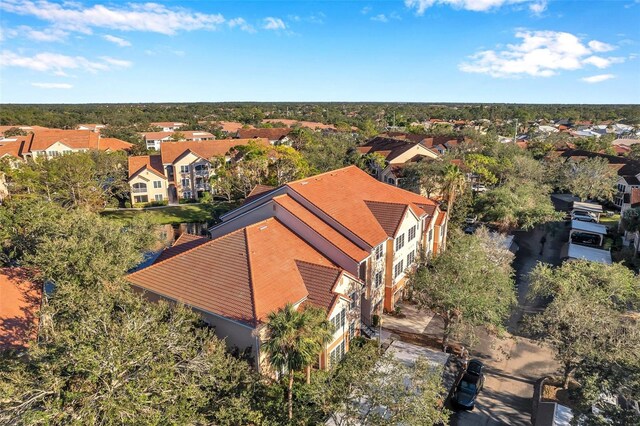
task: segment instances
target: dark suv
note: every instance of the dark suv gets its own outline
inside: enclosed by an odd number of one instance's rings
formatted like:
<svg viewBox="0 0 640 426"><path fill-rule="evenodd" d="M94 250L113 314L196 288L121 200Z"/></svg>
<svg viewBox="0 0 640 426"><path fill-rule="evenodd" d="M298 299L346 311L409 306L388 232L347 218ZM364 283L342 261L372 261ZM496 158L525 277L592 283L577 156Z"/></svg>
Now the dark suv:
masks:
<svg viewBox="0 0 640 426"><path fill-rule="evenodd" d="M474 359L469 362L466 370L457 385L452 398L453 405L466 410L473 410L478 393L482 390L484 383L484 366L481 361Z"/></svg>

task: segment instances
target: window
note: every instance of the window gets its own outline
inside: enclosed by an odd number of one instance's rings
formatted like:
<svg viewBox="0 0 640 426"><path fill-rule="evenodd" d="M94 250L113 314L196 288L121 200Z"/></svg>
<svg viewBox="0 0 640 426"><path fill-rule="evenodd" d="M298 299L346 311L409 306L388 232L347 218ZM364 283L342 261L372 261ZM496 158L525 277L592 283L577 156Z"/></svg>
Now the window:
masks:
<svg viewBox="0 0 640 426"><path fill-rule="evenodd" d="M363 280L363 281L366 280L366 275L367 265L366 260L359 265L359 278Z"/></svg>
<svg viewBox="0 0 640 426"><path fill-rule="evenodd" d="M63 154L66 154L64 155L69 154L73 152L70 150L63 150Z"/></svg>
<svg viewBox="0 0 640 426"><path fill-rule="evenodd" d="M415 259L415 253L416 252L412 251L407 255L407 265L408 267L414 263Z"/></svg>
<svg viewBox="0 0 640 426"><path fill-rule="evenodd" d="M355 321L353 321L349 326L349 340L351 341L355 336L356 326Z"/></svg>
<svg viewBox="0 0 640 426"><path fill-rule="evenodd" d="M191 192L189 191L185 191L184 194L184 198L190 199L192 196Z"/></svg>
<svg viewBox="0 0 640 426"><path fill-rule="evenodd" d="M416 236L416 225L415 225L411 227L408 232L408 240L409 242L413 240Z"/></svg>
<svg viewBox="0 0 640 426"><path fill-rule="evenodd" d="M48 156L52 157L56 157L60 155L60 153L56 151L51 151L47 152Z"/></svg>
<svg viewBox="0 0 640 426"><path fill-rule="evenodd" d="M375 260L378 260L382 258L383 256L383 243L375 248Z"/></svg>
<svg viewBox="0 0 640 426"><path fill-rule="evenodd" d="M157 188L162 188L162 181L154 181L153 184L154 188L159 189Z"/></svg>
<svg viewBox="0 0 640 426"><path fill-rule="evenodd" d="M404 246L405 242L405 237L403 233L402 235L398 236L395 241L395 250L397 251L401 249Z"/></svg>
<svg viewBox="0 0 640 426"><path fill-rule="evenodd" d="M345 344L344 340L339 344L331 351L330 356L330 361L332 365L333 365L339 361L344 357L345 351Z"/></svg>
<svg viewBox="0 0 640 426"><path fill-rule="evenodd" d="M433 235L433 229L430 229L428 235L428 241L431 242Z"/></svg>
<svg viewBox="0 0 640 426"><path fill-rule="evenodd" d="M396 278L404 272L404 260L400 260L394 267L394 278Z"/></svg>
<svg viewBox="0 0 640 426"><path fill-rule="evenodd" d="M163 195L161 194L156 194L155 197L155 201L163 201Z"/></svg>
<svg viewBox="0 0 640 426"><path fill-rule="evenodd" d="M205 164L199 164L195 166L194 169L196 173L204 173L208 171L208 166Z"/></svg>
<svg viewBox="0 0 640 426"><path fill-rule="evenodd" d="M340 313L336 314L330 321L333 326L334 326L334 330L337 331L342 328L344 327L346 318L346 311L343 309Z"/></svg>
<svg viewBox="0 0 640 426"><path fill-rule="evenodd" d="M189 166L187 165L184 165L180 166L180 172L183 173L188 173L189 171Z"/></svg>
<svg viewBox="0 0 640 426"><path fill-rule="evenodd" d="M190 185L190 179L186 178L183 178L181 181L182 187L184 188L188 188Z"/></svg>
<svg viewBox="0 0 640 426"><path fill-rule="evenodd" d="M395 185L395 180L392 178L388 178L387 180L389 184L394 185Z"/></svg>
<svg viewBox="0 0 640 426"><path fill-rule="evenodd" d="M379 288L382 283L382 272L380 271L376 273L375 278L375 288Z"/></svg>
<svg viewBox="0 0 640 426"><path fill-rule="evenodd" d="M146 183L134 183L132 186L132 192L135 193L142 193L147 192L147 187Z"/></svg>
<svg viewBox="0 0 640 426"><path fill-rule="evenodd" d="M357 301L358 303L357 297L358 299L358 295L356 291L354 291L349 296L351 300L350 305L350 309L352 310L356 308L358 304Z"/></svg>
<svg viewBox="0 0 640 426"><path fill-rule="evenodd" d="M142 195L140 196L134 196L134 203L147 203L148 201L148 196L146 195Z"/></svg>

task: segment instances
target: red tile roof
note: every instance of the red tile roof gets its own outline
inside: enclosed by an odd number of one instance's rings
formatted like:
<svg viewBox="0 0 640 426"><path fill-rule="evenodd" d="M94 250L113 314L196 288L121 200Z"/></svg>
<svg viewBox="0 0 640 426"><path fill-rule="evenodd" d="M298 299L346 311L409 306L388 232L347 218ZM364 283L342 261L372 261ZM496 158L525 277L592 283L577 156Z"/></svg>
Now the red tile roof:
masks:
<svg viewBox="0 0 640 426"><path fill-rule="evenodd" d="M27 140L31 137L25 136L18 136L15 141L8 142L4 142L0 143L0 158L7 155L20 159L24 158L22 156L27 145Z"/></svg>
<svg viewBox="0 0 640 426"><path fill-rule="evenodd" d="M27 271L20 268L0 268L0 350L13 349L24 347L37 336L37 331L42 294L41 286L33 282Z"/></svg>
<svg viewBox="0 0 640 426"><path fill-rule="evenodd" d="M44 151L55 143L59 142L72 149L97 149L106 151L125 150L131 148L133 144L113 138L101 138L99 134L88 130L63 130L47 129L49 130L37 131L31 135L27 146L26 151Z"/></svg>
<svg viewBox="0 0 640 426"><path fill-rule="evenodd" d="M233 147L241 145L247 145L250 143L256 143L267 147L271 144L265 139L223 139L219 140L195 141L173 142L163 142L161 148L162 164L172 163L188 151L189 151L205 159L209 159L227 154Z"/></svg>
<svg viewBox="0 0 640 426"><path fill-rule="evenodd" d="M129 275L129 281L136 286L200 309L238 321L253 325L264 319L269 312L279 309L287 303L297 303L310 295L296 261L301 261L327 267L336 268L333 263L295 234L274 217L246 227L216 239L205 242Z"/></svg>
<svg viewBox="0 0 640 426"><path fill-rule="evenodd" d="M640 206L640 189L638 188L632 188L631 190L630 201L631 207L636 207Z"/></svg>
<svg viewBox="0 0 640 426"><path fill-rule="evenodd" d="M363 240L373 248L388 238L387 232L367 205L367 201L372 202L391 203L405 205L418 217L427 214L423 206L435 205L434 201L419 195L378 181L374 178L355 166L351 166L286 184L291 189L296 192L312 204Z"/></svg>
<svg viewBox="0 0 640 426"><path fill-rule="evenodd" d="M314 305L325 309L330 310L338 296L333 290L342 274L342 270L338 268L319 265L299 260L297 260L296 264L303 281L308 291L308 302Z"/></svg>
<svg viewBox="0 0 640 426"><path fill-rule="evenodd" d="M165 178L164 169L162 163L161 155L157 154L158 155L132 156L128 157L128 164L129 178L138 173L145 168Z"/></svg>
<svg viewBox="0 0 640 426"><path fill-rule="evenodd" d="M267 185L265 185L257 184L243 201L243 204L248 203L258 198L264 194L273 190L277 188Z"/></svg>
<svg viewBox="0 0 640 426"><path fill-rule="evenodd" d="M385 231L389 237L395 237L398 228L404 217L408 207L407 204L399 204L383 202L371 201L366 200L365 203L380 225Z"/></svg>
<svg viewBox="0 0 640 426"><path fill-rule="evenodd" d="M152 264L156 264L196 247L209 241L209 239L204 237L183 233L178 238L173 244L172 246L167 248L154 260Z"/></svg>
<svg viewBox="0 0 640 426"><path fill-rule="evenodd" d="M265 123L282 123L289 127L297 127L295 126L305 127L314 130L336 130L336 127L334 125L321 123L320 122L302 121L295 120L289 119L272 118L268 119L263 119L262 122Z"/></svg>
<svg viewBox="0 0 640 426"><path fill-rule="evenodd" d="M237 134L239 138L265 138L271 141L275 140L279 140L288 135L292 130L291 128L285 128L267 128L245 129L239 129Z"/></svg>

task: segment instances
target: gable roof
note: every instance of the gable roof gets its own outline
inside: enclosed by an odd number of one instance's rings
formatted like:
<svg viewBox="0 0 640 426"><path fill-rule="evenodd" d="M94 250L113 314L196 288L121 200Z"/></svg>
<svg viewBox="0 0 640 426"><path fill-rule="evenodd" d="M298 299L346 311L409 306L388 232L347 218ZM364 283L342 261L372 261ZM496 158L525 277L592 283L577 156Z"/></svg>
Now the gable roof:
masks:
<svg viewBox="0 0 640 426"><path fill-rule="evenodd" d="M72 149L97 149L105 151L126 150L134 146L127 142L114 138L101 138L99 134L88 130L68 130L48 129L41 131L37 131L28 136L25 152L44 151L51 146L58 142Z"/></svg>
<svg viewBox="0 0 640 426"><path fill-rule="evenodd" d="M307 301L316 306L330 310L334 302L338 295L333 291L336 285L338 280L342 274L342 270L336 267L325 266L307 262L300 260L296 260L296 265L309 294Z"/></svg>
<svg viewBox="0 0 640 426"><path fill-rule="evenodd" d="M267 185L257 184L251 191L243 201L243 204L248 203L258 198L264 194L276 189L277 188L269 185Z"/></svg>
<svg viewBox="0 0 640 426"><path fill-rule="evenodd" d="M269 140L277 140L281 139L289 134L293 129L286 127L284 128L264 128L244 129L240 129L236 132L239 138L265 138Z"/></svg>
<svg viewBox="0 0 640 426"><path fill-rule="evenodd" d="M142 171L144 169L146 169L153 173L165 178L164 171L162 163L161 155L157 154L155 155L133 156L128 157L128 164L129 178L130 178Z"/></svg>
<svg viewBox="0 0 640 426"><path fill-rule="evenodd" d="M310 295L295 261L302 261L322 266L336 268L334 264L275 218L270 218L215 239L206 241L182 252L172 255L146 268L130 274L128 278L131 283L137 286L176 301L253 326L265 319L269 313L282 307L287 303L298 303Z"/></svg>
<svg viewBox="0 0 640 426"><path fill-rule="evenodd" d="M603 158L608 160L610 166L615 169L618 175L623 177L630 176L634 176L640 173L640 161L635 160L620 156L575 149L568 149L561 152L560 156L578 161L585 158Z"/></svg>
<svg viewBox="0 0 640 426"><path fill-rule="evenodd" d="M365 203L374 216L385 231L389 237L395 237L398 228L403 219L408 206L405 204L399 204L366 200Z"/></svg>
<svg viewBox="0 0 640 426"><path fill-rule="evenodd" d="M380 221L384 214L380 213L379 218L375 215L367 204L373 202L399 204L408 207L418 217L427 214L426 206L435 206L435 202L423 196L380 182L354 165L289 183L285 185L363 240L373 248L388 238L389 234L385 229L388 224L385 216L384 227Z"/></svg>
<svg viewBox="0 0 640 426"><path fill-rule="evenodd" d="M27 271L21 268L0 268L0 350L24 348L37 334L37 328L39 320L38 314L42 298L42 287L32 281Z"/></svg>
<svg viewBox="0 0 640 426"><path fill-rule="evenodd" d="M357 148L357 149L361 154L376 153L384 157L387 161L391 162L400 155L410 150L415 148L418 144L411 141L388 138L377 136L370 140L364 145Z"/></svg>
<svg viewBox="0 0 640 426"><path fill-rule="evenodd" d="M264 139L222 139L220 140L192 141L174 142L163 142L160 149L163 164L173 163L184 154L189 151L202 158L209 159L215 157L224 155L230 151L233 147L241 145L247 145L250 143L256 143L265 146L270 146L268 140Z"/></svg>
<svg viewBox="0 0 640 426"><path fill-rule="evenodd" d="M19 159L21 159L30 136L18 136L14 140L10 141L6 141L0 142L0 159L6 155Z"/></svg>

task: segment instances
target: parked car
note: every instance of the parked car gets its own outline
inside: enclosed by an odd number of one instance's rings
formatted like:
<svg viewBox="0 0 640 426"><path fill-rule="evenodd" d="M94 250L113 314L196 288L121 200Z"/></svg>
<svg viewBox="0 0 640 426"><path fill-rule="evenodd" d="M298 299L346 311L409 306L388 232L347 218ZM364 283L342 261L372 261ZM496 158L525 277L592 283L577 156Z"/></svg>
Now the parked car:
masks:
<svg viewBox="0 0 640 426"><path fill-rule="evenodd" d="M571 212L571 220L576 220L588 222L597 223L597 220L595 216L590 213L582 211L577 211L575 210Z"/></svg>
<svg viewBox="0 0 640 426"><path fill-rule="evenodd" d="M465 234L470 235L474 234L475 233L477 228L473 225L468 225L470 226L465 227L463 231Z"/></svg>
<svg viewBox="0 0 640 426"><path fill-rule="evenodd" d="M584 245L599 246L600 242L600 237L597 235L586 233L574 232L571 236L571 242L574 243Z"/></svg>
<svg viewBox="0 0 640 426"><path fill-rule="evenodd" d="M477 219L477 215L473 216L467 216L465 219L465 223L471 225L476 223Z"/></svg>
<svg viewBox="0 0 640 426"><path fill-rule="evenodd" d="M486 192L487 190L486 186L483 184L475 184L472 186L472 190L475 192Z"/></svg>
<svg viewBox="0 0 640 426"><path fill-rule="evenodd" d="M474 410L476 399L484 384L484 366L482 362L476 359L474 359L469 362L466 370L457 385L452 398L453 405L466 410Z"/></svg>

